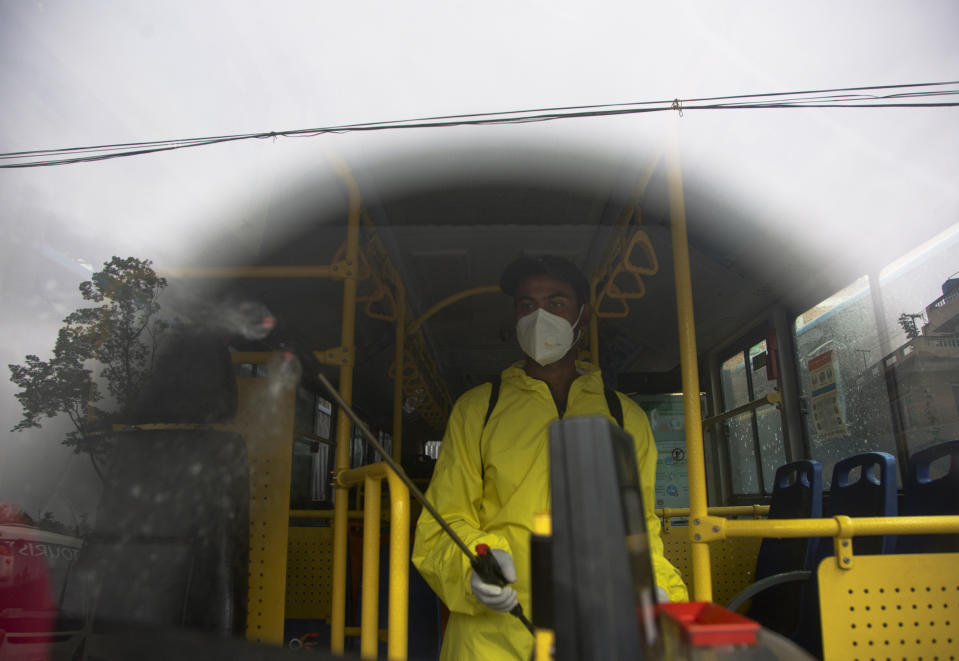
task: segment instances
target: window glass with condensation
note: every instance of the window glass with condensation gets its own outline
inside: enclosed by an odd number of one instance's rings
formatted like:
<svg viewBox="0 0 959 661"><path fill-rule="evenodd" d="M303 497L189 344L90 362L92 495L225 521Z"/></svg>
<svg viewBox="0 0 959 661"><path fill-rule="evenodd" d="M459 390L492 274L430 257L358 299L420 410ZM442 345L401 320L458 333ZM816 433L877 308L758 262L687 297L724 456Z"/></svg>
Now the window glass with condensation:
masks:
<svg viewBox="0 0 959 661"><path fill-rule="evenodd" d="M740 495L752 495L770 492L775 470L785 462L781 414L775 406L766 405L733 417L724 422L729 446L733 493ZM724 361L721 370L724 410L729 411L766 396L776 388L777 380L767 378L768 355L766 341L762 340L745 351L739 351ZM763 479L758 478L761 469Z"/></svg>
<svg viewBox="0 0 959 661"><path fill-rule="evenodd" d="M752 430L751 413L747 412L730 418L723 422L730 455L732 487L733 493L743 495L760 493L760 488L756 463L756 450ZM749 394L744 355L741 351L736 353L723 362L721 369L721 379L724 411L730 411L749 402Z"/></svg>
<svg viewBox="0 0 959 661"><path fill-rule="evenodd" d="M823 462L823 480L828 485L835 461L862 451L886 451L896 456L901 480L903 467L914 452L946 440L959 438L959 306L959 225L955 225L887 265L871 278L865 275L795 318L795 334L805 421L813 459ZM942 474L949 467L933 463L932 477Z"/></svg>
<svg viewBox="0 0 959 661"><path fill-rule="evenodd" d="M879 274L883 323L888 339L883 355L882 368L886 378L894 429L902 452L911 455L917 451L944 441L959 439L959 255L959 223L885 267ZM945 459L930 466L933 479L947 472L949 460Z"/></svg>
<svg viewBox="0 0 959 661"><path fill-rule="evenodd" d="M767 493L771 493L775 472L779 466L784 465L786 461L781 412L776 406L761 406L755 410L756 422L756 431L758 436L764 488ZM770 357L765 339L749 349L749 361L753 399L758 399L766 396L777 389L778 380L768 378Z"/></svg>
<svg viewBox="0 0 959 661"><path fill-rule="evenodd" d="M869 358L880 355L880 343L868 277L863 276L797 317L795 324L795 333L803 414L810 443L811 458L822 463L824 486L830 484L834 464L841 459L866 451L896 452L884 376L881 367Z"/></svg>

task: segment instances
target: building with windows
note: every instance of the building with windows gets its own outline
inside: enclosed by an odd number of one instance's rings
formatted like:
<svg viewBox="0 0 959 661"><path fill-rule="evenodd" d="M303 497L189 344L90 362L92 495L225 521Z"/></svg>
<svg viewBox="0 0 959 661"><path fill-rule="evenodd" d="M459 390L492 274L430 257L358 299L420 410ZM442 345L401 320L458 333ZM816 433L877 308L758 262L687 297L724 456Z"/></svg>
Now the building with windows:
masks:
<svg viewBox="0 0 959 661"><path fill-rule="evenodd" d="M918 336L911 338L894 352L884 358L884 364L897 442L911 453L935 442L959 438L959 278L950 278L942 286L942 295L924 309L927 321Z"/></svg>

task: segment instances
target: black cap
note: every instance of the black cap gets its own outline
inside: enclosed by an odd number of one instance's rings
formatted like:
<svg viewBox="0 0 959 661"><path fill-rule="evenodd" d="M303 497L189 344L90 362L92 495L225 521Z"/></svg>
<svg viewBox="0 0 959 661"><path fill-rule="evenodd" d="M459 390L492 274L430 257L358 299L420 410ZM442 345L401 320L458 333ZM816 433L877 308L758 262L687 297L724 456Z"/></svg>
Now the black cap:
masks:
<svg viewBox="0 0 959 661"><path fill-rule="evenodd" d="M570 261L562 257L551 255L528 256L524 255L510 263L504 270L500 279L500 289L509 296L515 296L517 288L522 280L532 275L547 275L570 284L576 292L580 305L589 301L589 285L587 280L580 270Z"/></svg>

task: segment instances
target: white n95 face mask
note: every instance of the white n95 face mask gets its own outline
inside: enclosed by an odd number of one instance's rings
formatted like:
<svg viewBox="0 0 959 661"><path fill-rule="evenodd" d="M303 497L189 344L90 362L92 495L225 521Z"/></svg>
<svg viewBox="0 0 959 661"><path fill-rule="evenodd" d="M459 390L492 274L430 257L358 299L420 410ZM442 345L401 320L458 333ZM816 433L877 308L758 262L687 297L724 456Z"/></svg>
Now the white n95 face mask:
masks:
<svg viewBox="0 0 959 661"><path fill-rule="evenodd" d="M582 305L573 326L564 318L540 308L518 320L516 330L517 338L524 353L542 366L549 365L563 358L573 345L578 336L574 338L573 327L580 319L583 308Z"/></svg>

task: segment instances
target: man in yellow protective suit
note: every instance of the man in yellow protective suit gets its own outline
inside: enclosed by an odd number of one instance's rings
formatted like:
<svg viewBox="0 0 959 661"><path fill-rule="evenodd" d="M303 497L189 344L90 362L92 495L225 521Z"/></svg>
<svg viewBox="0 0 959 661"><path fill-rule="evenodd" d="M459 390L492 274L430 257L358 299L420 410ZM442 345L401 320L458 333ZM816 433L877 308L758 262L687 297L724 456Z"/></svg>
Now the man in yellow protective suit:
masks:
<svg viewBox="0 0 959 661"><path fill-rule="evenodd" d="M489 545L511 584L504 587L486 584L473 572L466 557L425 511L417 522L412 562L451 612L442 645L441 660L504 659L528 660L534 640L519 620L507 612L519 601L530 615L529 539L535 513L550 510L548 427L553 420L569 416L604 415L613 420L599 368L575 360L575 345L590 317L587 280L571 262L557 256L521 257L506 268L499 283L504 293L513 296L518 340L527 358L502 371L498 395L491 399L494 384L486 383L468 391L454 404L427 497L470 549L481 543ZM648 420L641 408L626 396L611 393L621 405L623 426L634 438L659 600L685 601L689 598L679 572L664 558L658 520L653 511L657 454Z"/></svg>

